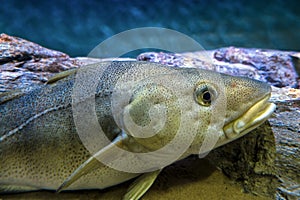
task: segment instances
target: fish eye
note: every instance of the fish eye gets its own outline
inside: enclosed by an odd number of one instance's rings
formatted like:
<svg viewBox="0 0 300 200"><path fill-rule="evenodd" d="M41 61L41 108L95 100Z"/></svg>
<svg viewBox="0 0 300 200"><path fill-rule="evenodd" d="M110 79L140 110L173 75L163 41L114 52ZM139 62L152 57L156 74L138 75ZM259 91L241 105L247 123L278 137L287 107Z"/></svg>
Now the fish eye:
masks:
<svg viewBox="0 0 300 200"><path fill-rule="evenodd" d="M195 89L194 94L195 101L199 104L205 106L210 106L212 102L215 97L216 92L215 91L213 88L204 83L200 83Z"/></svg>

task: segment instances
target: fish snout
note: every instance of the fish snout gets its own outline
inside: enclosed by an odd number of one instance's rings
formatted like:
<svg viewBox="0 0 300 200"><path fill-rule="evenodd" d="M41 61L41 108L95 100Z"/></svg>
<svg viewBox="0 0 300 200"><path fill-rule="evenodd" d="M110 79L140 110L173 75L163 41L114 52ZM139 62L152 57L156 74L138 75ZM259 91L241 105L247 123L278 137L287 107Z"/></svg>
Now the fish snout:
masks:
<svg viewBox="0 0 300 200"><path fill-rule="evenodd" d="M268 102L271 95L271 87L266 83L259 81L243 77L235 77L223 75L223 79L225 84L225 92L227 101L226 104L226 115L225 124L223 128L225 138L220 142L223 144L238 138L244 135L254 129L260 125L269 118L276 108L275 104Z"/></svg>
<svg viewBox="0 0 300 200"><path fill-rule="evenodd" d="M271 94L271 87L266 83L248 78L244 77L235 77L226 75L222 75L223 81L224 81L226 100L227 100L226 105L226 119L225 124L226 124L236 119L244 113L249 109L257 102Z"/></svg>

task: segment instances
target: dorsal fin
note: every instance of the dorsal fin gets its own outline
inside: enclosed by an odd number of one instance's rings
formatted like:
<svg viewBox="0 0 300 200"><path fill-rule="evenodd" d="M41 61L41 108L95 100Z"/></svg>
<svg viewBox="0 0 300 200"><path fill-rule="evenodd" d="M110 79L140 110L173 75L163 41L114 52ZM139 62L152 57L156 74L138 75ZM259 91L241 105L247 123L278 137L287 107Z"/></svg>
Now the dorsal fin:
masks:
<svg viewBox="0 0 300 200"><path fill-rule="evenodd" d="M65 71L59 73L49 78L49 80L45 83L48 84L52 84L58 81L71 75L76 73L78 69L79 68L76 68L72 69Z"/></svg>
<svg viewBox="0 0 300 200"><path fill-rule="evenodd" d="M24 95L24 94L28 92L29 91L25 91L19 88L18 89L14 89L10 91L6 92L0 93L0 105L6 102L14 99ZM64 78L76 73L78 69L76 68L75 68L57 74L51 77L46 83L47 84L52 84Z"/></svg>
<svg viewBox="0 0 300 200"><path fill-rule="evenodd" d="M21 89L16 89L14 90L2 93L0 93L0 105L6 102L14 99L23 95L24 95L25 91L24 93Z"/></svg>

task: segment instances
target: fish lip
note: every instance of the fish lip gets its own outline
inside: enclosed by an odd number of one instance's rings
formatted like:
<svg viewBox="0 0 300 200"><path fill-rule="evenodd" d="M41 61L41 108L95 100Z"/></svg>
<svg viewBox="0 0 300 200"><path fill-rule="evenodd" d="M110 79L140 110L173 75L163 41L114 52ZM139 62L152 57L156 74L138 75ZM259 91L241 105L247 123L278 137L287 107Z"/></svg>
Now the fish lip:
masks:
<svg viewBox="0 0 300 200"><path fill-rule="evenodd" d="M230 140L236 139L244 135L254 129L260 125L269 118L276 108L276 106L274 103L268 102L269 98L271 97L271 93L268 93L262 98L258 101L245 112L240 116L231 122L225 125L223 129L225 137Z"/></svg>

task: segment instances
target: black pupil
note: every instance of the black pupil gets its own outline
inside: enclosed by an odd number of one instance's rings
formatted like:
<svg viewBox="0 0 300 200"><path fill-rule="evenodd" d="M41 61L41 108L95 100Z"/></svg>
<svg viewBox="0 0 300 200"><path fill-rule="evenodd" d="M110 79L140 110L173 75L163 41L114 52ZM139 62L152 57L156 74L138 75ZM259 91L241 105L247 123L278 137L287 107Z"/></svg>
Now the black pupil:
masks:
<svg viewBox="0 0 300 200"><path fill-rule="evenodd" d="M210 102L211 98L210 92L208 91L204 91L203 96L203 100L207 102Z"/></svg>

